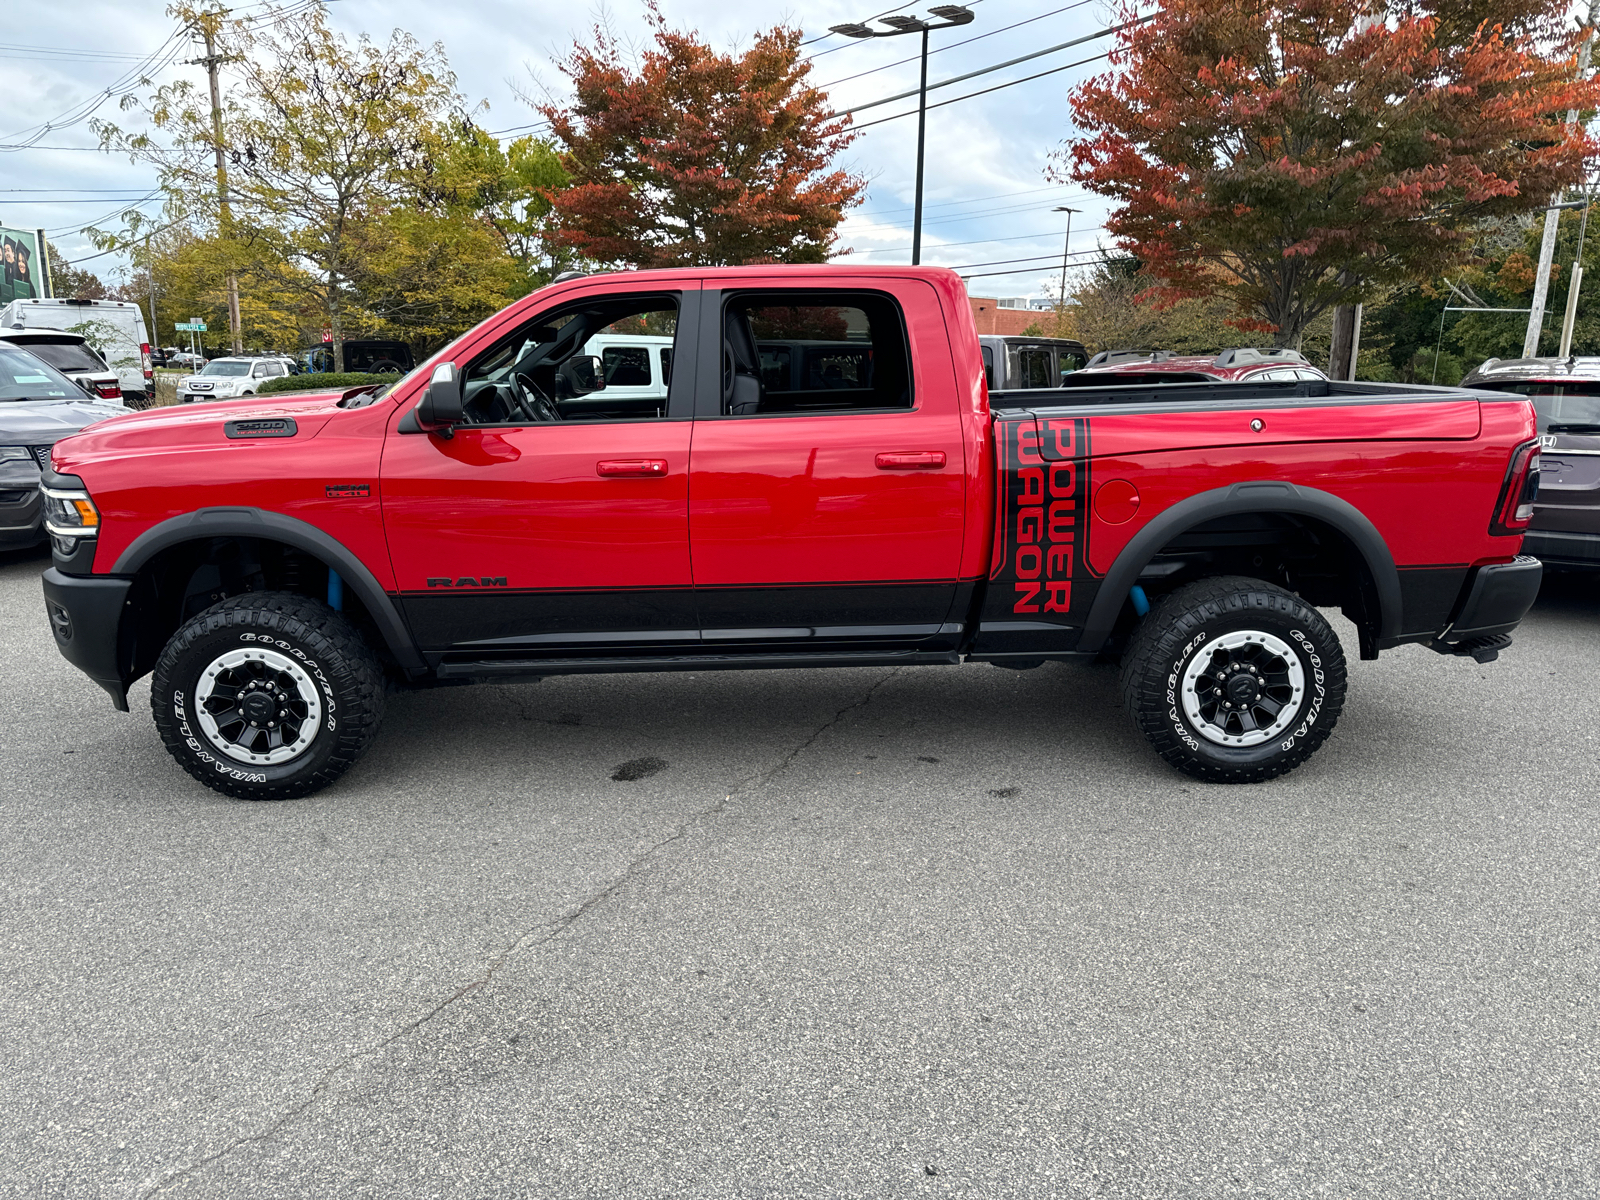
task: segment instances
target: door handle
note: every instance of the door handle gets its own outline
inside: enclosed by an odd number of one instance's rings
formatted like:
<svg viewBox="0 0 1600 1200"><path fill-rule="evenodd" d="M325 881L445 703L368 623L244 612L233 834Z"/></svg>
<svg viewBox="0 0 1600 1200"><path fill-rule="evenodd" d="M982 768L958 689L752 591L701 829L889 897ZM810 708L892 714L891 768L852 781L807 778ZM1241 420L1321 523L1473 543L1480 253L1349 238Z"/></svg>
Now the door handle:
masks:
<svg viewBox="0 0 1600 1200"><path fill-rule="evenodd" d="M946 465L946 454L942 451L926 451L924 452L893 452L877 453L875 460L876 467L881 470L907 470L940 469Z"/></svg>
<svg viewBox="0 0 1600 1200"><path fill-rule="evenodd" d="M597 475L604 477L665 477L668 471L668 462L663 459L615 459L598 461L596 465Z"/></svg>

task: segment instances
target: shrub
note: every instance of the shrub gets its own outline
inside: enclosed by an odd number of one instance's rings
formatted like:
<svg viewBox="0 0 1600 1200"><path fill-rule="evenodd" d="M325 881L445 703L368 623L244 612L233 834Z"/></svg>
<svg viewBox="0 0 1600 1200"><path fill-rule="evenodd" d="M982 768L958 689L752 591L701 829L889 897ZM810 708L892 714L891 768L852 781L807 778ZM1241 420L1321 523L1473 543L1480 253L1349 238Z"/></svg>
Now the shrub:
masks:
<svg viewBox="0 0 1600 1200"><path fill-rule="evenodd" d="M283 393L331 391L394 382L398 377L392 374L383 375L355 372L333 373L302 374L268 380L257 389L260 395Z"/></svg>

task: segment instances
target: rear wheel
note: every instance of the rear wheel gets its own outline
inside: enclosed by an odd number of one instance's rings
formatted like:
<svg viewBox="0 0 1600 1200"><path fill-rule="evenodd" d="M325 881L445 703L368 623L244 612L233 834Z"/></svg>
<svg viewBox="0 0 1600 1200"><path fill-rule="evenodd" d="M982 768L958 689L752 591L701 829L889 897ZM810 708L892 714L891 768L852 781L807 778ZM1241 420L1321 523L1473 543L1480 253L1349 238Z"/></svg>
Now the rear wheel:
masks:
<svg viewBox="0 0 1600 1200"><path fill-rule="evenodd" d="M384 692L382 672L371 651L343 618L323 604L290 593L253 593L225 600L190 619L171 637L154 670L151 708L168 752L196 779L227 795L248 799L286 799L308 795L332 783L366 750L381 719Z"/></svg>
<svg viewBox="0 0 1600 1200"><path fill-rule="evenodd" d="M1186 774L1216 782L1255 782L1280 776L1304 762L1329 735L1341 711L1346 689L1346 664L1336 634L1317 610L1284 589L1247 577L1218 577L1186 586L1159 601L1136 631L1124 660L1122 683L1125 702L1135 722L1163 758Z"/></svg>

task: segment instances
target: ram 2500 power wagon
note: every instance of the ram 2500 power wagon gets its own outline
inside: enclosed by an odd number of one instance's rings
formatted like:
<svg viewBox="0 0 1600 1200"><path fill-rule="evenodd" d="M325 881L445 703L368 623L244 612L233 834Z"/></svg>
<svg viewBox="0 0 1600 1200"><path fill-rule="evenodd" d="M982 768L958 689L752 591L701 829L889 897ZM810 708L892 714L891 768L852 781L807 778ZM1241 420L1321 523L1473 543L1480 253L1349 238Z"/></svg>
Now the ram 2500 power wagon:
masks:
<svg viewBox="0 0 1600 1200"><path fill-rule="evenodd" d="M1538 441L1530 402L1504 394L1311 380L988 392L969 304L957 275L941 270L816 266L611 273L561 281L509 306L385 389L158 410L114 418L57 443L42 485L55 557L42 586L59 649L126 709L129 683L152 672L152 710L164 744L192 776L231 796L303 796L335 780L373 739L388 685L517 680L563 673L984 662L1020 668L1075 655L1121 656L1125 703L1157 751L1178 769L1211 781L1267 780L1302 763L1332 730L1346 694L1346 657L1320 607L1337 607L1353 622L1363 659L1408 642L1489 661L1534 600L1541 567L1518 553L1537 487ZM619 334L670 340L670 353L629 359L627 387L604 387L607 364L586 347L620 345Z"/></svg>

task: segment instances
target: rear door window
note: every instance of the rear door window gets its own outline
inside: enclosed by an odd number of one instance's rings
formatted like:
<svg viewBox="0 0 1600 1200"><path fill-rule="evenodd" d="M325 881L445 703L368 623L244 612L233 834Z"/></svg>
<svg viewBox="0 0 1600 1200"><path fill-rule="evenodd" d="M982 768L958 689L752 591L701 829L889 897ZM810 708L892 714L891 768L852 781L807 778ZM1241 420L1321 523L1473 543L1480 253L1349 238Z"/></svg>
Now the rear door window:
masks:
<svg viewBox="0 0 1600 1200"><path fill-rule="evenodd" d="M912 409L913 393L904 319L895 300L877 293L811 291L791 294L766 292L733 294L724 307L725 370L723 377L722 415L741 416Z"/></svg>
<svg viewBox="0 0 1600 1200"><path fill-rule="evenodd" d="M1048 349L1035 348L1019 350L1019 361L1020 387L1027 389L1057 387L1059 377L1054 373L1051 353Z"/></svg>
<svg viewBox="0 0 1600 1200"><path fill-rule="evenodd" d="M22 348L61 371L80 372L102 372L108 369L104 361L84 343L64 339L60 341L32 341L22 344Z"/></svg>
<svg viewBox="0 0 1600 1200"><path fill-rule="evenodd" d="M988 345L981 347L983 368L986 384L991 391L996 389L994 366L994 354L992 348Z"/></svg>
<svg viewBox="0 0 1600 1200"><path fill-rule="evenodd" d="M620 347L614 346L605 348L601 355L603 374L607 386L647 386L653 381L648 349L644 347Z"/></svg>

